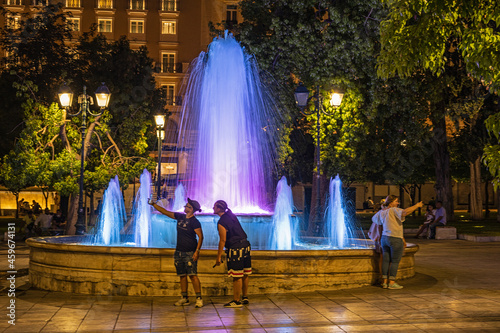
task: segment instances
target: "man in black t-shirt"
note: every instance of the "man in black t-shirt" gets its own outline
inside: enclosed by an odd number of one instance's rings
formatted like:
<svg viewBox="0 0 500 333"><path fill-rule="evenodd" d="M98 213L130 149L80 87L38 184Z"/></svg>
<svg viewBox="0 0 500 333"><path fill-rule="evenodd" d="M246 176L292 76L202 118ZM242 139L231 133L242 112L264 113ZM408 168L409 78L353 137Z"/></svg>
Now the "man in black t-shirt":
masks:
<svg viewBox="0 0 500 333"><path fill-rule="evenodd" d="M249 276L252 272L251 263L250 243L247 239L247 236L235 214L229 209L226 202L222 200L218 200L213 207L214 213L220 216L218 223L219 240L217 260L214 267L220 265L222 261L222 255L224 247L226 248L227 263L228 271L228 276L233 278L233 300L223 306L229 308L238 308L245 304L249 304L248 295Z"/></svg>
<svg viewBox="0 0 500 333"><path fill-rule="evenodd" d="M161 213L173 219L177 219L177 240L176 249L174 255L174 262L177 274L180 278L182 298L175 303L176 306L180 306L189 305L188 292L188 284L187 275L191 279L196 295L196 300L195 307L199 308L203 306L203 301L201 295L201 287L199 279L197 275L197 263L200 251L203 241L203 235L200 223L193 213L200 210L200 204L196 201L188 198L188 202L185 206L184 213L186 214L169 211L151 201L149 203ZM198 241L196 238L198 235Z"/></svg>

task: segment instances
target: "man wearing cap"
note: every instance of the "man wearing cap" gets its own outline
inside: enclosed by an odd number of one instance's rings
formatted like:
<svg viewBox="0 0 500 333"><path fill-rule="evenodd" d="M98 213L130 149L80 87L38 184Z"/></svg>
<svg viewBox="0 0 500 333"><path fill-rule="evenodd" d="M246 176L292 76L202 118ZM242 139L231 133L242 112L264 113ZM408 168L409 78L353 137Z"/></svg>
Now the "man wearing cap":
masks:
<svg viewBox="0 0 500 333"><path fill-rule="evenodd" d="M189 199L184 208L185 214L169 211L158 205L150 200L149 204L151 205L161 213L173 219L177 219L177 243L174 255L174 262L177 274L180 277L181 291L182 298L173 305L178 306L184 306L190 304L188 296L188 281L187 276L189 276L196 294L196 300L195 307L199 308L203 306L203 301L201 295L201 287L199 279L197 275L197 262L203 241L203 234L200 223L194 215L194 212L201 211L200 205L197 201ZM197 234L198 240L196 238Z"/></svg>

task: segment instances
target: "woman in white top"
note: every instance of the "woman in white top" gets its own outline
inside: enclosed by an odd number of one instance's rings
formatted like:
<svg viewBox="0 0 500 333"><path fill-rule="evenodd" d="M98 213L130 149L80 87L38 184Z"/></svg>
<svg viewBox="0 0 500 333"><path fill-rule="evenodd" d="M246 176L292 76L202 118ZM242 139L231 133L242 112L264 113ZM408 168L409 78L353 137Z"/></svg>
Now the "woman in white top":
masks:
<svg viewBox="0 0 500 333"><path fill-rule="evenodd" d="M381 287L391 289L401 289L403 287L396 283L395 280L399 264L403 254L404 248L403 228L402 223L405 219L405 216L410 214L418 208L423 206L422 201L413 206L405 209L398 208L399 204L399 197L390 194L385 200L383 208L373 216L372 221L383 226L381 242L383 252L382 271L383 283Z"/></svg>

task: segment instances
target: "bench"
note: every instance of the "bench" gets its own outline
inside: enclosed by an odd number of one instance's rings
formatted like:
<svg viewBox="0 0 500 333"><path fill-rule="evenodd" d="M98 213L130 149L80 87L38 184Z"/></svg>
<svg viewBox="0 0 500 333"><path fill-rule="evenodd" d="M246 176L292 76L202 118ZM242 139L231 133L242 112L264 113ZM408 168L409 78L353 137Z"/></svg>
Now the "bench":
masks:
<svg viewBox="0 0 500 333"><path fill-rule="evenodd" d="M457 235L456 228L451 226L437 226L436 228L436 232L435 239L457 239Z"/></svg>

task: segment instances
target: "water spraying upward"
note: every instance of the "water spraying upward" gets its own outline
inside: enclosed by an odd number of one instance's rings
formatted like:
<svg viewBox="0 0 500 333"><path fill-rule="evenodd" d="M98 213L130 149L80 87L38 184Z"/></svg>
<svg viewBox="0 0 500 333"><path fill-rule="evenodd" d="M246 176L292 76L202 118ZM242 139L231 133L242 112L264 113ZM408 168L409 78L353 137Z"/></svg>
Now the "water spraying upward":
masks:
<svg viewBox="0 0 500 333"><path fill-rule="evenodd" d="M335 178L330 180L328 203L326 213L327 237L328 237L330 246L337 248L344 248L344 245L346 237L345 214L344 213L341 189L342 183L338 175Z"/></svg>
<svg viewBox="0 0 500 333"><path fill-rule="evenodd" d="M256 62L232 36L227 34L216 39L210 44L208 52L203 52L193 62L183 87L184 95L178 131L166 131L179 134L173 138L167 136L167 142L177 142L173 162L179 165L178 184L172 211L183 211L187 196L201 203L203 214L196 215L202 224L204 236L204 248L218 248L217 216L211 214L211 207L215 201L221 199L226 201L239 218L253 248L271 250L334 248L338 249L357 246L353 240L356 236L349 217L344 213L340 180L338 176L330 183L330 195L325 222L325 235L321 237L299 236L295 234L296 227L291 219L293 211L292 192L285 178L281 179L276 189L277 196L272 216L273 171L277 160L283 125L283 112L274 101L271 93L263 82L267 80L258 70ZM137 194L130 224L134 238L127 240L127 245L139 247L174 247L176 243L176 221L158 213L153 214L147 202L151 195L151 174L145 170L140 178L141 185ZM106 239L99 244L112 244L117 236L106 236L117 232L121 227L108 226L101 230ZM106 208L102 216L117 210L122 212L123 208ZM123 200L118 189L116 202Z"/></svg>
<svg viewBox="0 0 500 333"><path fill-rule="evenodd" d="M151 173L145 169L144 170L140 177L140 186L136 196L135 204L133 212L133 224L135 227L135 242L136 246L144 247L148 247L152 238L151 221L151 207L148 203L148 201L151 196Z"/></svg>
<svg viewBox="0 0 500 333"><path fill-rule="evenodd" d="M329 194L325 215L326 229L325 237L328 241L330 247L339 249L357 247L363 242L359 238L366 238L360 226L355 223L352 216L347 216L345 207L349 204L342 194L342 183L338 175L334 179L330 179Z"/></svg>
<svg viewBox="0 0 500 333"><path fill-rule="evenodd" d="M225 36L214 39L207 53L203 52L193 61L185 88L185 93L178 141L183 149L187 148L193 152L189 158L186 177L190 181L184 183L189 196L197 199L205 209L210 208L216 200L222 199L231 204L232 210L238 213L269 213L267 192L272 191L271 171L274 166L279 129L281 125L280 114L269 92L261 82L256 62L227 31Z"/></svg>
<svg viewBox="0 0 500 333"><path fill-rule="evenodd" d="M180 183L175 189L173 206L169 208L173 211L175 212L179 211L183 211L184 205L185 205L187 201L186 192L184 186Z"/></svg>
<svg viewBox="0 0 500 333"><path fill-rule="evenodd" d="M96 224L95 242L105 245L116 245L120 243L120 231L126 223L126 213L122 193L120 187L118 176L111 179L107 188L104 193L99 219Z"/></svg>

